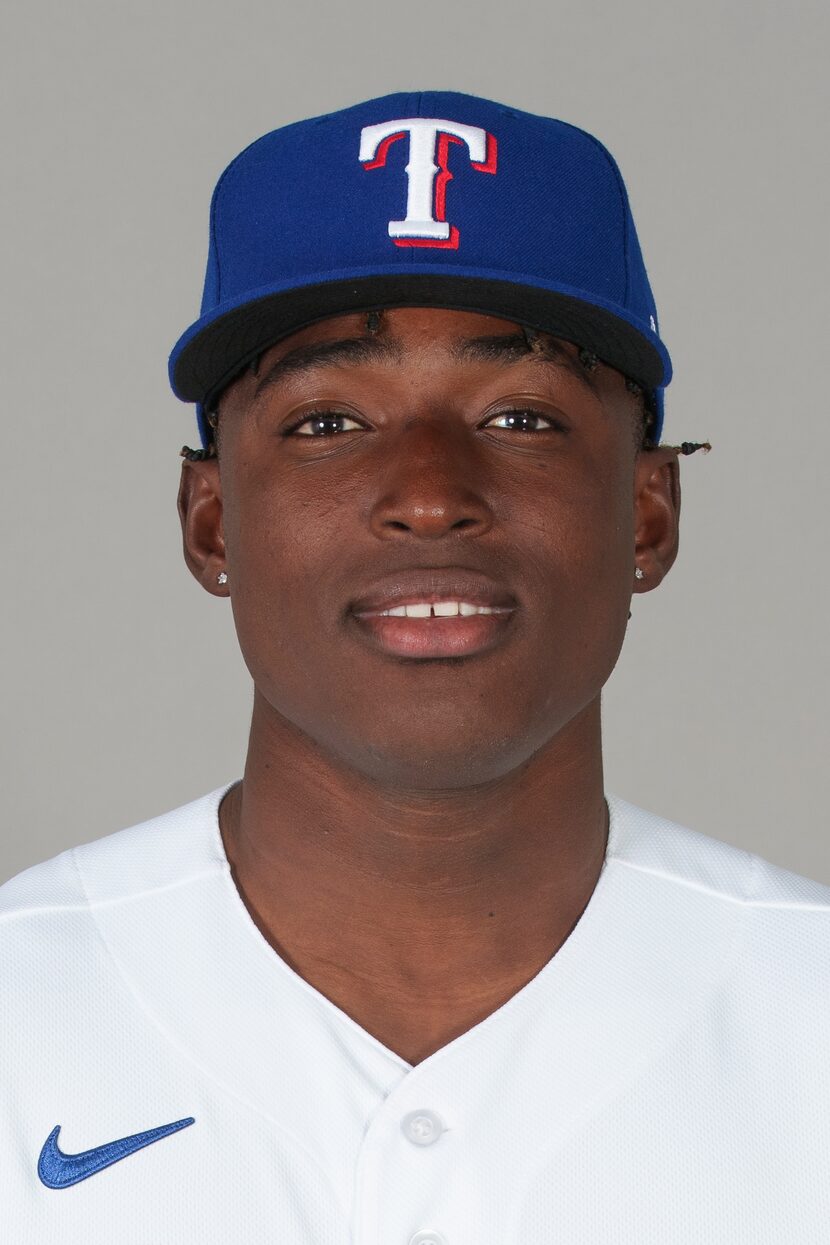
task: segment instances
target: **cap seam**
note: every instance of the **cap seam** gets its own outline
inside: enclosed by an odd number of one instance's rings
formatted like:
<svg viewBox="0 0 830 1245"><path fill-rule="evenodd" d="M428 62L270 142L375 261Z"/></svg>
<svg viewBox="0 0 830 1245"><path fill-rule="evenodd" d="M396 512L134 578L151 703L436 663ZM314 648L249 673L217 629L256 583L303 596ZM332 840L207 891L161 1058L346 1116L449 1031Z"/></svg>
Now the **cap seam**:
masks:
<svg viewBox="0 0 830 1245"><path fill-rule="evenodd" d="M260 136L252 141L228 164L218 180L212 197L210 215L210 233L216 259L217 285L217 303L220 299L222 284L222 266L218 236L216 230L216 218L220 196L226 181L236 166L249 151L270 136L271 131L268 135Z"/></svg>
<svg viewBox="0 0 830 1245"><path fill-rule="evenodd" d="M582 130L581 131L603 156L612 173L619 198L623 230L624 275L625 279L623 299L623 305L629 310L630 275L629 254L628 204L626 193L623 186L620 172L615 161L603 144L594 136Z"/></svg>

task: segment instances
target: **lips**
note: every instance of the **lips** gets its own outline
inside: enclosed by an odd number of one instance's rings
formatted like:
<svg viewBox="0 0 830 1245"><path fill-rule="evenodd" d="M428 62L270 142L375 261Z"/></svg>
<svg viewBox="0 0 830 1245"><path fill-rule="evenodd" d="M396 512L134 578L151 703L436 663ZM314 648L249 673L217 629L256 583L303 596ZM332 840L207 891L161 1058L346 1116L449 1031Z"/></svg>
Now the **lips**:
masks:
<svg viewBox="0 0 830 1245"><path fill-rule="evenodd" d="M421 659L471 656L494 647L507 632L518 608L517 598L506 587L479 573L452 568L400 572L377 583L349 606L349 614L361 633L374 647L394 656Z"/></svg>

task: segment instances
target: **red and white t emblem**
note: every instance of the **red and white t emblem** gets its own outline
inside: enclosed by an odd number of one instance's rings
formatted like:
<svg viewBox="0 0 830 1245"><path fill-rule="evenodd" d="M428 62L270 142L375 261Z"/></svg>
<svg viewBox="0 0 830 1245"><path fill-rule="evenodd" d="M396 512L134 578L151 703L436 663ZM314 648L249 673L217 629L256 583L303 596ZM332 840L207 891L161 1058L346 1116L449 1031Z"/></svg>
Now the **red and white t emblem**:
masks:
<svg viewBox="0 0 830 1245"><path fill-rule="evenodd" d="M449 143L466 145L473 169L486 173L496 173L497 143L495 137L483 129L441 119L420 117L394 120L364 128L361 132L359 159L367 169L383 168L391 143L409 136L409 159L405 167L408 183L406 219L389 221L388 233L398 246L458 247L459 231L446 220L446 185L453 178L448 167Z"/></svg>

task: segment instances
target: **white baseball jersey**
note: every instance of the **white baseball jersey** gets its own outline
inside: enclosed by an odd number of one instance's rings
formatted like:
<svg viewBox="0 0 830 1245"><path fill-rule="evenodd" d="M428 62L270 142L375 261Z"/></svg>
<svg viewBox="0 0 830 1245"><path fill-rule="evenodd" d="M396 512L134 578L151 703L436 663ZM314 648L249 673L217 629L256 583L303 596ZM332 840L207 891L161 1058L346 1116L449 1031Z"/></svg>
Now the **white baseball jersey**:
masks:
<svg viewBox="0 0 830 1245"><path fill-rule="evenodd" d="M830 889L609 796L610 830L605 863L588 905L569 938L533 979L499 1009L414 1067L396 1055L286 965L255 927L232 881L216 818L224 788L159 818L60 855L0 888L0 1240L15 1245L628 1245L826 1245L830 1240Z"/></svg>

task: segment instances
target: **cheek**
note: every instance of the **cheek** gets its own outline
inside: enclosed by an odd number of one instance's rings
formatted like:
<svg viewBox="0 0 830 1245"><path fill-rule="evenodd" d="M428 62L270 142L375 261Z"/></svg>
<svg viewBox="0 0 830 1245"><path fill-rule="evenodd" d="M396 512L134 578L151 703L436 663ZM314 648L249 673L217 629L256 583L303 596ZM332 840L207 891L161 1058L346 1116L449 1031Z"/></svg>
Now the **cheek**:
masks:
<svg viewBox="0 0 830 1245"><path fill-rule="evenodd" d="M564 680L577 698L591 685L600 686L614 669L625 635L634 570L634 519L631 482L617 471L603 475L585 474L577 487L552 489L529 516L539 539L522 539L538 596L545 602L543 625L545 634L537 639L545 666L561 686Z"/></svg>
<svg viewBox="0 0 830 1245"><path fill-rule="evenodd" d="M523 536L523 542L530 552L536 546L540 562L549 564L567 588L567 597L575 602L595 598L610 603L626 585L629 572L633 577L634 515L631 480L617 469L612 472L586 471L575 477L550 482L534 499L532 508L525 505L514 516L515 530L537 536L535 543Z"/></svg>
<svg viewBox="0 0 830 1245"><path fill-rule="evenodd" d="M340 604L332 599L331 583L340 558L338 543L346 539L342 519L342 506L335 496L309 498L297 489L274 489L267 480L254 487L248 485L244 499L225 508L225 535L234 619L240 646L248 668L257 683L282 685L288 693L293 686L307 698L315 680L311 673L327 663L327 631L333 627Z"/></svg>
<svg viewBox="0 0 830 1245"><path fill-rule="evenodd" d="M281 585L290 588L294 580L303 580L315 574L318 562L326 557L332 541L339 534L342 505L335 489L316 489L312 497L302 477L292 475L278 480L276 472L263 467L253 471L249 463L241 462L235 474L244 477L244 488L234 479L232 489L227 489L224 513L224 527L229 566L236 569L236 581L250 590L263 589L268 585L278 590Z"/></svg>

